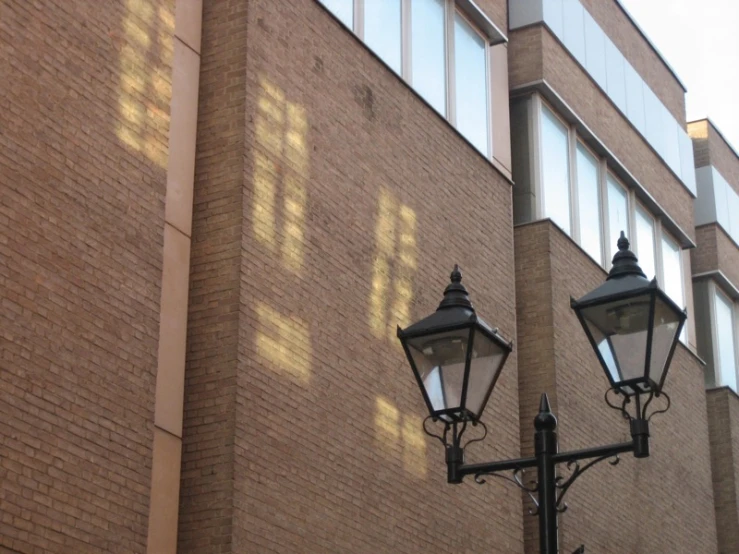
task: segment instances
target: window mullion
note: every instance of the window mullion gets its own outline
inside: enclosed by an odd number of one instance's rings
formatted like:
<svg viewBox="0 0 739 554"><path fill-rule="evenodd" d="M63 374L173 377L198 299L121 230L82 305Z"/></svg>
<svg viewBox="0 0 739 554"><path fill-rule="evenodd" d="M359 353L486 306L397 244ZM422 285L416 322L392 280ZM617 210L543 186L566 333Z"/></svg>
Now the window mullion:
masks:
<svg viewBox="0 0 739 554"><path fill-rule="evenodd" d="M456 101L455 78L454 56L455 52L454 45L454 0L445 0L445 28L446 50L447 96L447 117L450 123L456 127Z"/></svg>
<svg viewBox="0 0 739 554"><path fill-rule="evenodd" d="M579 211L579 201L577 175L577 138L575 128L571 126L568 129L568 151L569 179L570 201L570 225L572 232L572 237L576 243L582 246L581 235Z"/></svg>
<svg viewBox="0 0 739 554"><path fill-rule="evenodd" d="M485 65L486 73L485 77L487 106L487 116L486 120L488 141L488 158L492 159L494 155L493 134L493 110L494 106L493 97L492 77L493 73L492 60L493 59L490 42L486 37L485 44Z"/></svg>
<svg viewBox="0 0 739 554"><path fill-rule="evenodd" d="M665 282L663 252L662 246L663 234L662 222L660 218L655 218L655 270L659 286L664 290Z"/></svg>
<svg viewBox="0 0 739 554"><path fill-rule="evenodd" d="M354 0L354 32L358 38L364 41L364 4L365 0Z"/></svg>
<svg viewBox="0 0 739 554"><path fill-rule="evenodd" d="M412 86L412 76L411 59L412 53L411 34L412 30L411 25L411 0L401 0L401 74L406 81Z"/></svg>
<svg viewBox="0 0 739 554"><path fill-rule="evenodd" d="M601 211L601 256L603 266L607 271L610 267L609 250L607 243L609 239L609 233L610 227L608 214L607 175L607 163L605 159L601 159L599 163L599 173L598 184L600 191L600 197L599 208Z"/></svg>
<svg viewBox="0 0 739 554"><path fill-rule="evenodd" d="M535 187L536 215L536 219L543 219L545 216L545 199L543 177L542 134L542 125L541 121L542 113L542 104L540 95L537 93L532 96L531 120L533 133L531 134L533 143L533 147L532 152L534 153L533 170Z"/></svg>

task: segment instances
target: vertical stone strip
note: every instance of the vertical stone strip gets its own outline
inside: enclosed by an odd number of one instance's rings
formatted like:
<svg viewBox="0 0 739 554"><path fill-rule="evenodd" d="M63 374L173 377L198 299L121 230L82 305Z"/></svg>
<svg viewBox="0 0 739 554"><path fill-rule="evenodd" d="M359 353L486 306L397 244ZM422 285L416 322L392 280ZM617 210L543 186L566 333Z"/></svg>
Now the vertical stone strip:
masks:
<svg viewBox="0 0 739 554"><path fill-rule="evenodd" d="M177 550L180 474L182 443L184 381L185 369L189 280L196 136L197 124L202 16L202 0L177 0L175 10L175 31L166 192L163 264L158 357L155 402L155 420L147 547L148 554L174 554Z"/></svg>

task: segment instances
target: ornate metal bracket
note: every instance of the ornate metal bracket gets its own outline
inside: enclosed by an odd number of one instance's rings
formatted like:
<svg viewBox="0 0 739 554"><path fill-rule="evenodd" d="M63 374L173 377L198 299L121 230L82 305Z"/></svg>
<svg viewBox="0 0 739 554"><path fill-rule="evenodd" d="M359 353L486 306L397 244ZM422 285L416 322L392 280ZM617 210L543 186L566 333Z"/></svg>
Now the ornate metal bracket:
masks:
<svg viewBox="0 0 739 554"><path fill-rule="evenodd" d="M555 486L559 491L555 505L558 512L563 513L568 509L568 505L563 502L564 497L570 487L583 473L596 464L609 458L614 458L608 463L613 466L617 465L620 461L619 455L607 454L591 460L582 467L578 460L571 460L566 463L567 469L573 471L566 480L561 476L557 476ZM574 465L574 471L572 468Z"/></svg>
<svg viewBox="0 0 739 554"><path fill-rule="evenodd" d="M640 395L629 396L621 392L615 388L611 388L605 391L604 399L607 405L611 408L621 413L624 419L630 422L636 419L642 419L648 421L654 416L665 412L670 408L671 400L668 394L664 392L657 394L653 391L649 392L643 404ZM655 398L665 398L667 405L662 409L657 409L647 416L649 406ZM628 407L631 403L633 397L635 401L634 417L629 412ZM608 393L612 393L617 397L622 396L622 400L612 400Z"/></svg>
<svg viewBox="0 0 739 554"><path fill-rule="evenodd" d="M534 480L530 481L530 487L523 483L523 477L525 474L525 468L518 467L513 470L511 477L498 472L491 472L481 471L474 474L474 481L481 485L487 482L485 477L494 477L502 479L512 483L528 495L535 507L534 509L529 509L529 514L534 515L538 514L539 505L537 497L533 494L538 491L538 483Z"/></svg>
<svg viewBox="0 0 739 554"><path fill-rule="evenodd" d="M429 416L423 420L423 429L425 434L440 441L445 448L453 446L465 449L472 443L481 441L485 439L488 433L488 429L484 423L480 421L476 422L470 422L466 421L460 422L451 422L442 420L444 427L443 431L439 434L430 431L427 424L430 420L433 424L441 420ZM472 427L480 427L485 431L481 437L469 439L463 446L461 444L462 438L470 423Z"/></svg>

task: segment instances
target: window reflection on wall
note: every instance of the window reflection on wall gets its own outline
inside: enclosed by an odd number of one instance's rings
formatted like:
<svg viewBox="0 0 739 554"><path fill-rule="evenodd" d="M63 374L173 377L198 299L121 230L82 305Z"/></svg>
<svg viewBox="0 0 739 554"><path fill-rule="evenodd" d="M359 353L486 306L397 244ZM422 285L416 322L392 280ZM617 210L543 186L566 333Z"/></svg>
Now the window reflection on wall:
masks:
<svg viewBox="0 0 739 554"><path fill-rule="evenodd" d="M378 209L375 230L375 248L369 307L369 325L374 336L379 339L387 337L391 344L400 346L395 336L397 325L404 326L410 322L410 308L413 296L412 280L415 274L417 262L416 229L416 214L409 206L402 204L389 190L381 189L378 200Z"/></svg>
<svg viewBox="0 0 739 554"><path fill-rule="evenodd" d="M402 458L404 468L406 472L419 478L425 477L427 471L426 464L426 443L421 424L416 418L402 413L392 401L383 397L377 397L375 405L375 438L379 447L392 455L392 459L397 460ZM399 450L401 455L397 456Z"/></svg>

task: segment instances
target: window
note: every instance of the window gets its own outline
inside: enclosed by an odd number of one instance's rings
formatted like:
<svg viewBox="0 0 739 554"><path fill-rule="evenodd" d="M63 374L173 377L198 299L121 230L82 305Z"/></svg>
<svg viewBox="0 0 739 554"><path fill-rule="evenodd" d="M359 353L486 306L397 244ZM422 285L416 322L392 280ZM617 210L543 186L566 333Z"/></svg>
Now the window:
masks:
<svg viewBox="0 0 739 554"><path fill-rule="evenodd" d="M602 266L601 238L600 195L600 187L598 165L598 160L592 155L587 150L582 144L578 142L576 156L577 190L579 229L579 242L585 251L593 257Z"/></svg>
<svg viewBox="0 0 739 554"><path fill-rule="evenodd" d="M485 41L462 17L459 13L455 13L454 30L455 111L456 127L479 151L488 156L488 132L487 61Z"/></svg>
<svg viewBox="0 0 739 554"><path fill-rule="evenodd" d="M548 108L544 107L542 111L541 124L541 147L542 173L544 208L545 217L549 217L567 233L570 234L570 196L568 152L568 130Z"/></svg>
<svg viewBox="0 0 739 554"><path fill-rule="evenodd" d="M444 0L414 0L411 5L411 84L427 102L441 114L446 116L446 74L445 63Z"/></svg>
<svg viewBox="0 0 739 554"><path fill-rule="evenodd" d="M493 106L499 106L492 103L490 48L493 40L502 42L506 39L472 2L464 2L464 15L454 0L318 0L349 28L392 69L412 86L420 96L445 118L478 150L489 159L493 158L492 145L492 122ZM496 64L498 71L507 76L506 64ZM473 20L481 25L485 35L472 24ZM508 105L506 93L505 110Z"/></svg>
<svg viewBox="0 0 739 554"><path fill-rule="evenodd" d="M720 385L728 386L737 391L736 350L735 339L736 333L734 325L733 303L716 289L715 297L715 325L717 342L716 349L717 357L714 361L717 379Z"/></svg>
<svg viewBox="0 0 739 554"><path fill-rule="evenodd" d="M371 49L397 73L401 75L401 0L374 0L364 3L364 40Z"/></svg>
<svg viewBox="0 0 739 554"><path fill-rule="evenodd" d="M663 231L662 240L662 253L663 277L660 284L664 291L679 307L685 307L683 266L679 244ZM686 327L683 327L680 338L684 342L686 342Z"/></svg>
<svg viewBox="0 0 739 554"><path fill-rule="evenodd" d="M691 284L683 266L683 255L680 243L665 230L662 222L637 200L637 190L626 188L608 168L607 161L590 150L578 134L575 126L564 123L537 93L527 98L517 100L512 111L513 125L534 131L531 135L522 133L525 139L513 143L518 191L514 191L514 216L517 224L540 218L550 218L577 242L585 252L605 269L610 270L613 258L618 250L617 243L622 231L629 238L632 250L638 257L640 266L649 280L657 278L659 285L678 306L685 307L688 288ZM689 327L684 325L680 338L685 344Z"/></svg>
<svg viewBox="0 0 739 554"><path fill-rule="evenodd" d="M645 209L637 204L635 212L635 219L636 227L635 231L636 247L635 252L638 258L638 262L648 279L653 279L656 275L655 237L654 220Z"/></svg>
<svg viewBox="0 0 739 554"><path fill-rule="evenodd" d="M628 221L628 215L629 211L627 190L620 184L609 174L607 178L607 206L608 229L606 239L607 267L610 268L613 257L617 250L617 242L622 231L628 236L630 236L630 231Z"/></svg>
<svg viewBox="0 0 739 554"><path fill-rule="evenodd" d="M350 28L353 28L354 10L354 0L321 0L324 5L345 25Z"/></svg>

